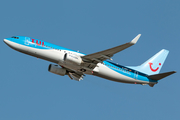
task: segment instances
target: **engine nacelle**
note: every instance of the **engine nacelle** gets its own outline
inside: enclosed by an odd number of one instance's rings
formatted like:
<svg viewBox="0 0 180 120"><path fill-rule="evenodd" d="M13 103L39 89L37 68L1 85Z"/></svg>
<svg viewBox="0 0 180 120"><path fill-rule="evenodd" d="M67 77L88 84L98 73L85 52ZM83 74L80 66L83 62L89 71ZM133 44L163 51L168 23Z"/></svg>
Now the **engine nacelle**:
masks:
<svg viewBox="0 0 180 120"><path fill-rule="evenodd" d="M59 75L64 76L66 73L67 72L66 69L59 67L61 66L50 64L48 70L49 72Z"/></svg>
<svg viewBox="0 0 180 120"><path fill-rule="evenodd" d="M76 55L66 53L64 57L64 61L69 64L74 64L79 65L83 62L81 57Z"/></svg>

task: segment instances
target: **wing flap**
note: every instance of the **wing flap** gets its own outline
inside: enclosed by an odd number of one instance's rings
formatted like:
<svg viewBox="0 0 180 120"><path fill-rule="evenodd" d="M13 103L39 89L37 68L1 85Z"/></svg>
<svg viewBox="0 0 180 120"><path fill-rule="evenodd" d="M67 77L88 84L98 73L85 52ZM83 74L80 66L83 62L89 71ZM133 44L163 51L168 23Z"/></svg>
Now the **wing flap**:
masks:
<svg viewBox="0 0 180 120"><path fill-rule="evenodd" d="M62 68L65 68L67 70L67 74L71 80L75 80L78 81L83 80L83 79L85 75L84 76L83 72L76 71L65 67Z"/></svg>
<svg viewBox="0 0 180 120"><path fill-rule="evenodd" d="M68 76L72 79L76 80L77 81L83 80L84 76L83 74L73 73L69 73Z"/></svg>

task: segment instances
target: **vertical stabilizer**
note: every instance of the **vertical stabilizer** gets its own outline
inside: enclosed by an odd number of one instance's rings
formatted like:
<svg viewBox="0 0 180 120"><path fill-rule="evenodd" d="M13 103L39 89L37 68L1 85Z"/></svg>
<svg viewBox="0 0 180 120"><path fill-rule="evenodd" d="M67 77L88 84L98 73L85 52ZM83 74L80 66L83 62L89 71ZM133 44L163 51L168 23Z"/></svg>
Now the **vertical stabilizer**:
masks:
<svg viewBox="0 0 180 120"><path fill-rule="evenodd" d="M160 71L169 52L168 50L162 49L161 51L156 54L148 60L141 65L136 67L131 66L128 68L131 68L140 72L144 73L148 75L158 74Z"/></svg>

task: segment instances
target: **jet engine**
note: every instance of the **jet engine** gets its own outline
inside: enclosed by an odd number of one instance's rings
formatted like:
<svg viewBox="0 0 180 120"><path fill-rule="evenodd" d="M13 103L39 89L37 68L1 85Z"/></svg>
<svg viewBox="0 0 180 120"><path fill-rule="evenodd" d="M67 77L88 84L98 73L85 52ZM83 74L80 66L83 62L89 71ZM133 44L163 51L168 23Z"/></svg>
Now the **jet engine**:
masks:
<svg viewBox="0 0 180 120"><path fill-rule="evenodd" d="M64 57L64 61L68 64L74 64L79 65L83 62L81 57L76 55L66 53Z"/></svg>
<svg viewBox="0 0 180 120"><path fill-rule="evenodd" d="M49 72L59 75L63 76L67 73L66 69L59 67L61 66L50 64L48 70Z"/></svg>

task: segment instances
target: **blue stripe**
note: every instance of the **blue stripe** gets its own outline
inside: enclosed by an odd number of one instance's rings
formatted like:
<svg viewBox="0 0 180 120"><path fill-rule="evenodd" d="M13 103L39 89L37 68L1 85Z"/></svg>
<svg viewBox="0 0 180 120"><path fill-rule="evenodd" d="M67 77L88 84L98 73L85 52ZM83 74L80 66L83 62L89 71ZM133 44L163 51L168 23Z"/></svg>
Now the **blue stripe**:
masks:
<svg viewBox="0 0 180 120"><path fill-rule="evenodd" d="M135 78L135 74L136 76L135 72L137 72L138 76L137 75L137 80L145 81L150 82L158 82L156 80L152 80L148 78L147 79L147 75L143 73L136 71L125 66L120 65L113 63L109 61L105 61L103 62L108 68L112 69L112 70L117 72L123 75L127 76L131 78Z"/></svg>

